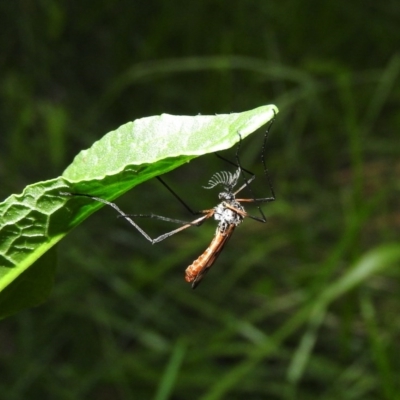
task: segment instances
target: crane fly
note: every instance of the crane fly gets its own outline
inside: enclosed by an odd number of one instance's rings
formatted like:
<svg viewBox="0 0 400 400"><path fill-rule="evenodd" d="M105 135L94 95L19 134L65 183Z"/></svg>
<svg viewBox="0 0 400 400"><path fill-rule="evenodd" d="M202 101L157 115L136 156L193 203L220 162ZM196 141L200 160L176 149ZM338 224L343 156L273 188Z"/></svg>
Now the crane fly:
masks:
<svg viewBox="0 0 400 400"><path fill-rule="evenodd" d="M63 195L87 197L112 207L119 215L125 219L152 244L158 243L167 238L192 226L200 226L207 220L213 217L218 223L214 237L206 250L190 265L185 270L185 280L192 285L194 290L215 262L236 228L247 217L262 223L266 223L266 218L261 208L256 205L261 217L253 216L247 213L241 203L263 203L275 201L275 196L266 165L264 155L269 129L273 121L272 119L264 137L261 157L265 175L271 193L271 197L259 198L254 197L250 184L255 179L255 175L241 166L239 156L239 150L241 143L241 136L236 152L236 164L218 155L218 157L237 167L236 172L221 171L214 174L204 188L211 189L220 184L223 188L218 197L220 202L215 208L199 211L193 211L160 177L156 177L176 198L191 214L201 216L190 222L154 214L126 214L115 204L104 199L87 194L75 193L59 193ZM152 218L168 222L179 224L178 228L152 239L132 218ZM247 187L253 197L250 198L236 198L237 194ZM234 191L242 175L244 183ZM244 175L244 171L252 175L248 180Z"/></svg>
<svg viewBox="0 0 400 400"><path fill-rule="evenodd" d="M213 209L204 211L205 215L205 219L212 217L219 222L213 239L208 247L185 271L185 280L191 284L194 289L200 282L204 276L213 265L216 260L233 233L236 227L240 224L247 215L239 200L235 199L236 194L247 186L247 182L243 185L235 192L232 191L237 184L242 168L238 168L234 175L226 171L219 172L213 175L209 182L209 186L204 188L210 189L219 184L223 185L224 191L220 192L218 198L223 201Z"/></svg>

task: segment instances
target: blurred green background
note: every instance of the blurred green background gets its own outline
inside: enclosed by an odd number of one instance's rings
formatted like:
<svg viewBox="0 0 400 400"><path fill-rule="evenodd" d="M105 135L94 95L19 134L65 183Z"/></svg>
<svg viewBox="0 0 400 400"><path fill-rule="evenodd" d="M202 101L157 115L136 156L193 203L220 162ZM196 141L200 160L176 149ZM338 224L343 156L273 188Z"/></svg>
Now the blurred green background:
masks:
<svg viewBox="0 0 400 400"><path fill-rule="evenodd" d="M273 103L281 109L268 140L267 159L278 201L263 207L269 221L264 225L248 219L235 233L213 269L194 292L183 280L184 269L207 247L215 231L215 222L185 231L153 247L110 209L101 209L58 246L59 259L54 289L48 302L0 322L0 399L339 399L400 399L400 279L399 262L392 256L400 232L399 184L400 74L400 2L392 0L381 2L349 1L321 2L308 0L266 1L106 1L99 2L14 0L1 2L0 125L0 199L22 191L25 185L59 176L79 150L87 148L104 134L133 119L163 113L190 115L238 112ZM216 193L201 188L215 171L231 168L213 156L198 159L166 176L166 181L196 210L216 205ZM140 186L117 201L125 212L150 212L187 220L187 213L156 180ZM241 163L258 174L261 170L260 151L263 131L242 142ZM157 221L142 221L142 226L155 237L172 227ZM357 286L345 284L353 271L360 272ZM257 192L269 195L260 178Z"/></svg>

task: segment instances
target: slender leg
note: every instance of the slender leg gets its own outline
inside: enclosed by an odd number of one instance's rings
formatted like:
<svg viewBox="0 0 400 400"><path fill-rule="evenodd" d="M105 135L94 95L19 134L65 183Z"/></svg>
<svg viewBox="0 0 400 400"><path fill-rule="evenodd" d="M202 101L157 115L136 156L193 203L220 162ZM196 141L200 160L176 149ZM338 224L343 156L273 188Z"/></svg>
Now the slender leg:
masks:
<svg viewBox="0 0 400 400"><path fill-rule="evenodd" d="M267 168L265 159L266 147L268 137L270 129L274 121L274 119L272 119L266 131L264 138L262 151L261 156L262 161L264 169L264 171L270 190L272 197L270 197L268 201L273 201L276 199L275 194L270 177L269 172Z"/></svg>
<svg viewBox="0 0 400 400"><path fill-rule="evenodd" d="M227 162L240 168L245 183L237 190L233 193L236 195L247 186L253 198L243 199L235 199L239 202L256 203L264 203L271 202L275 200L275 195L273 187L270 178L268 170L266 166L265 157L266 146L268 135L274 119L270 123L265 133L262 147L261 158L263 166L264 171L271 194L271 197L259 198L255 198L250 183L255 179L255 175L250 171L242 167L240 160L239 154L242 140L239 132L238 134L240 138L237 148L235 157L237 162L235 163L217 154L219 158ZM246 214L246 216L257 221L265 223L267 219L260 206L256 205L257 208L262 218ZM248 180L243 173L243 171L251 175L251 176Z"/></svg>
<svg viewBox="0 0 400 400"><path fill-rule="evenodd" d="M125 213L117 216L117 218L124 218L128 217L135 218L146 218L155 219L159 220L178 224L183 225L190 223L189 221L185 221L177 219L175 219L159 215L151 213L152 214L125 214Z"/></svg>
<svg viewBox="0 0 400 400"><path fill-rule="evenodd" d="M190 208L183 200L183 199L178 196L169 186L160 176L156 177L164 186L189 212L193 215L198 215L202 213L202 211L195 211Z"/></svg>
<svg viewBox="0 0 400 400"><path fill-rule="evenodd" d="M67 193L63 192L62 195L87 197L104 204L110 206L120 214L119 216L124 218L140 233L150 242L153 244L157 243L183 230L193 226L197 226L201 225L204 221L208 219L214 215L214 209L206 210L201 211L202 216L198 218L191 222L189 222L173 219L152 214L147 215L143 214L135 215L133 216L142 217L146 217L153 218L175 223L182 224L182 226L176 229L161 235L153 239L138 225L131 219L129 215L124 213L116 204L100 198L85 194L73 193Z"/></svg>

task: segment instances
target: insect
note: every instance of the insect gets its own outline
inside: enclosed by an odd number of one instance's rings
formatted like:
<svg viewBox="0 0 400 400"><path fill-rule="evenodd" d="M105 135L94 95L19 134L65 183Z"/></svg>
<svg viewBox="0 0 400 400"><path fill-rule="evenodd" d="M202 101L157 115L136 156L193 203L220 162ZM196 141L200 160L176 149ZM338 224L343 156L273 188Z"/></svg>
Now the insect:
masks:
<svg viewBox="0 0 400 400"><path fill-rule="evenodd" d="M256 207L262 217L252 216L246 212L242 203L253 203L257 204L275 201L275 195L266 165L264 155L269 129L273 121L271 121L264 137L261 157L265 174L271 193L271 197L255 198L249 184L255 179L255 175L240 166L239 151L241 143L241 138L236 151L236 164L218 155L218 157L237 167L236 172L221 171L214 174L204 188L209 190L221 184L223 189L218 196L220 203L215 208L194 212L161 178L157 177L162 184L194 215L202 215L190 222L170 218L154 214L125 214L116 204L106 200L86 194L72 193L62 193L66 195L84 196L112 207L138 231L149 241L153 244L160 242L165 239L192 226L199 226L209 219L213 217L218 223L214 237L205 251L190 265L185 270L185 280L192 285L192 289L196 288L217 259L237 226L247 217L262 223L266 223L266 217L258 204ZM132 218L151 218L179 224L178 228L152 239ZM250 190L252 197L248 198L236 198L237 194L246 188ZM243 182L238 189L234 190L239 183L241 177ZM251 174L250 178L246 179L244 172Z"/></svg>
<svg viewBox="0 0 400 400"><path fill-rule="evenodd" d="M233 188L237 185L239 179L242 171L240 166L234 174L226 171L219 172L213 175L209 182L209 186L204 188L210 189L218 185L222 185L224 189L218 196L221 201L217 206L210 210L204 211L205 215L205 219L212 217L219 222L213 239L208 247L185 271L185 280L192 284L192 289L197 286L214 263L228 241L237 226L241 224L244 218L248 216L244 208L241 204L242 201L248 201L251 199L236 199L235 196L251 182L247 180L237 191L233 192ZM254 174L250 180L254 180Z"/></svg>

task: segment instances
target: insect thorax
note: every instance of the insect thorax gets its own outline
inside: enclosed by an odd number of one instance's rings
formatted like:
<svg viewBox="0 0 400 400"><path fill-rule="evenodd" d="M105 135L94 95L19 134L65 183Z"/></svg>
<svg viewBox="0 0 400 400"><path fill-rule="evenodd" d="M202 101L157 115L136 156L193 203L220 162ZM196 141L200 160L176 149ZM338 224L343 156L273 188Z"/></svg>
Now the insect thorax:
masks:
<svg viewBox="0 0 400 400"><path fill-rule="evenodd" d="M243 206L238 202L234 200L229 201L224 201L219 204L215 207L214 219L219 221L218 229L223 232L227 229L229 225L234 225L238 226L243 220L243 216L231 209L227 207L227 205L241 211L245 211Z"/></svg>

